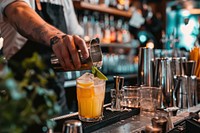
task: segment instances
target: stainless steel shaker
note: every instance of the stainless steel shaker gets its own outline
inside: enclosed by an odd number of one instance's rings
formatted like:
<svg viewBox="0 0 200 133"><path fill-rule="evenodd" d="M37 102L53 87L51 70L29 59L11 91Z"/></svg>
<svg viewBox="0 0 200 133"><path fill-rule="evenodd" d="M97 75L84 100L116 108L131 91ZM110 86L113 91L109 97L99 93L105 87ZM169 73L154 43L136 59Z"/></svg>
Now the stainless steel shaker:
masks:
<svg viewBox="0 0 200 133"><path fill-rule="evenodd" d="M188 97L189 107L191 107L198 104L197 89L197 77L195 76L195 72L196 62L194 60L191 60L183 62L183 67L184 73L188 78Z"/></svg>
<svg viewBox="0 0 200 133"><path fill-rule="evenodd" d="M78 120L68 120L64 122L63 126L62 133L82 133L83 132L82 129L82 123Z"/></svg>
<svg viewBox="0 0 200 133"><path fill-rule="evenodd" d="M175 99L174 100L176 105L175 106L180 108L181 109L187 109L189 106L188 97L189 99L188 94L188 77L185 75L176 75L174 76L175 82L175 88L173 94Z"/></svg>
<svg viewBox="0 0 200 133"><path fill-rule="evenodd" d="M51 63L55 71L73 71L84 70L88 70L92 68L92 66L101 67L102 67L103 63L103 56L100 44L100 40L97 38L93 39L92 39L88 45L89 57L86 59L85 60L81 54L81 50L78 50L79 57L81 62L81 68L79 69L74 70L72 69L64 70L60 64L58 58L54 55L56 54L52 54L51 57ZM71 62L73 61L71 60L70 60Z"/></svg>
<svg viewBox="0 0 200 133"><path fill-rule="evenodd" d="M172 94L173 90L173 81L172 66L172 62L171 58L155 58L153 62L154 73L153 78L153 85L156 86L161 86L162 90L162 97L160 105L160 108L164 108L173 106L173 98Z"/></svg>
<svg viewBox="0 0 200 133"><path fill-rule="evenodd" d="M191 75L193 76L188 76L188 97L189 107L191 107L197 105L198 103L197 88L197 79L195 75Z"/></svg>
<svg viewBox="0 0 200 133"><path fill-rule="evenodd" d="M151 48L144 47L140 47L139 52L138 70L138 76L137 83L138 85L153 86L153 72L151 60L154 58L153 49Z"/></svg>
<svg viewBox="0 0 200 133"><path fill-rule="evenodd" d="M193 106L198 104L197 91L197 79L195 75L194 76L195 66L195 62L193 61L184 61L183 63L182 61L184 75L175 75L174 77L175 85L175 89L174 94L176 106L182 109L186 109Z"/></svg>

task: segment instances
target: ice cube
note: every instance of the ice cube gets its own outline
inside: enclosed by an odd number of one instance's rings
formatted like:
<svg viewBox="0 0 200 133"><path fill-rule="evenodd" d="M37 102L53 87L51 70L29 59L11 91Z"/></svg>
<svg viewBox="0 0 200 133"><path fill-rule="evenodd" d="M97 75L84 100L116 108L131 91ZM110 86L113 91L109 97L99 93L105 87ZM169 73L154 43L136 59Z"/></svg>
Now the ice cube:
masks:
<svg viewBox="0 0 200 133"><path fill-rule="evenodd" d="M88 81L93 81L94 79L94 75L90 73L87 72L85 73L81 76L77 79L79 80Z"/></svg>
<svg viewBox="0 0 200 133"><path fill-rule="evenodd" d="M105 88L105 80L100 79L97 77L95 77L94 80L94 85L95 85L94 89L95 95L102 95L104 98Z"/></svg>
<svg viewBox="0 0 200 133"><path fill-rule="evenodd" d="M105 81L97 77L94 77L94 85L99 85L103 83Z"/></svg>

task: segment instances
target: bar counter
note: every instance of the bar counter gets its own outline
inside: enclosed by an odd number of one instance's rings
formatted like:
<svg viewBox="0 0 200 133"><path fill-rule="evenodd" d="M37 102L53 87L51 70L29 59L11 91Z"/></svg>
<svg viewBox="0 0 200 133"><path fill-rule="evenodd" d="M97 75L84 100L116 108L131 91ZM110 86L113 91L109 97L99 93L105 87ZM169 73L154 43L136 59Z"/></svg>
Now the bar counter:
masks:
<svg viewBox="0 0 200 133"><path fill-rule="evenodd" d="M136 115L134 115L126 119L123 119L117 122L94 131L92 132L95 133L139 133L145 130L146 125L150 125L151 123L151 118L149 117L144 116L140 116L140 114ZM189 118L190 111L191 112L195 113L199 111L200 111L200 104L199 104L196 106L192 107L188 109L185 109L179 110L176 116L172 116L171 118L172 122L173 123L175 127L179 124L185 120ZM68 118L70 118L77 115L79 113L75 112L77 113L74 113L57 117L56 117L51 120L62 120ZM180 126L178 127L183 129L186 127L182 126L182 127ZM176 132L170 131L170 133L174 133ZM61 133L59 132L53 132L56 133ZM105 105L108 106L109 104Z"/></svg>

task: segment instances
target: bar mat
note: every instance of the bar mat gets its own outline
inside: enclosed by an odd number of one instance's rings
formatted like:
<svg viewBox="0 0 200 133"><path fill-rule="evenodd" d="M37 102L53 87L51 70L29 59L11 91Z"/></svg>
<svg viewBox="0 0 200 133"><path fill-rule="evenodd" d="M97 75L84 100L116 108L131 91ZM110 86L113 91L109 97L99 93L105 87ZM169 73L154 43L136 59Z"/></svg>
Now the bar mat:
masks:
<svg viewBox="0 0 200 133"><path fill-rule="evenodd" d="M140 109L134 108L135 109L131 109L131 111L116 112L112 112L112 111L104 109L104 116L102 120L97 122L82 122L82 125L83 133L89 133L104 127L120 121L121 120L128 118L134 115L138 115L140 113ZM62 126L65 121L70 120L79 120L78 115L76 115L74 116L58 120L55 120L57 124L54 130L54 132L61 132L62 130Z"/></svg>

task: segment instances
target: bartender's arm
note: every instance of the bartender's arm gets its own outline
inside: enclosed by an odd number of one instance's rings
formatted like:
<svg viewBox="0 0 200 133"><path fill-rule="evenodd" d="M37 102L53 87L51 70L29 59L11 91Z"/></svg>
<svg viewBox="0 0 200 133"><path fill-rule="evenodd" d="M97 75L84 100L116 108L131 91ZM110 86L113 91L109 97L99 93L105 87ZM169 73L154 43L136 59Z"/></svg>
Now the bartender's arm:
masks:
<svg viewBox="0 0 200 133"><path fill-rule="evenodd" d="M82 51L82 55L86 58L90 55L89 54L85 43L84 40L79 37L75 35L71 36L72 35L66 35L62 32L56 28L52 26L46 22L25 2L18 0L8 5L4 10L5 18L19 33L29 39L36 41L40 43L43 43L49 46L52 46L52 49L55 54L58 58L62 66L67 69L68 68L72 69L76 68L76 69L80 67L81 65L79 57L77 51L77 47ZM70 62L70 58L72 59L72 63Z"/></svg>

